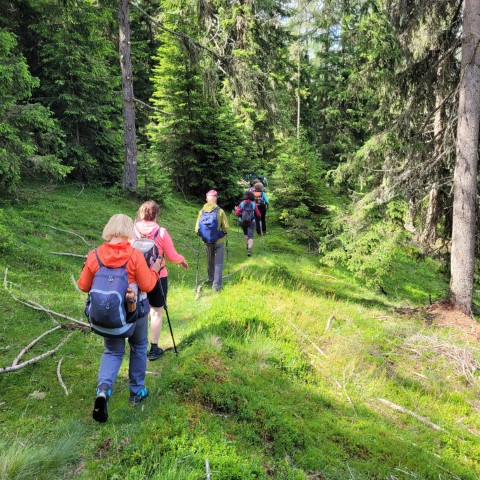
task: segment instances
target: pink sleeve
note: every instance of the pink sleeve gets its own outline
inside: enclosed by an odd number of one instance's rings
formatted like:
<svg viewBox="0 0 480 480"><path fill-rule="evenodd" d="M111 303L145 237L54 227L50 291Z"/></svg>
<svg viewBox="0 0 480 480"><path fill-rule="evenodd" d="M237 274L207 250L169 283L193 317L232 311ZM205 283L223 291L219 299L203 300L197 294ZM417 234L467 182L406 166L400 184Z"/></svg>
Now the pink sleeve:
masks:
<svg viewBox="0 0 480 480"><path fill-rule="evenodd" d="M255 216L260 217L261 217L261 213L256 203L255 206Z"/></svg>
<svg viewBox="0 0 480 480"><path fill-rule="evenodd" d="M183 256L177 253L172 240L166 229L163 228L160 232L156 239L157 243L159 247L165 254L167 260L172 263L176 264L180 264L185 260Z"/></svg>

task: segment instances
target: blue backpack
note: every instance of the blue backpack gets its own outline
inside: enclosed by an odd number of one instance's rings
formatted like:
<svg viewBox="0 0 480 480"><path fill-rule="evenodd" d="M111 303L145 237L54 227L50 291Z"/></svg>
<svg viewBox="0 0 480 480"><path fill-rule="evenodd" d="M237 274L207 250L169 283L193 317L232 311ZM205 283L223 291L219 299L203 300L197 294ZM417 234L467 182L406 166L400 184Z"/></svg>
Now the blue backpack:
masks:
<svg viewBox="0 0 480 480"><path fill-rule="evenodd" d="M91 325L93 331L101 336L114 338L117 337L125 338L132 334L134 327L134 323L142 313L138 310L143 310L143 305L137 303L137 310L131 313L127 313L125 302L125 296L129 285L126 267L128 261L120 267L116 268L111 268L107 267L101 262L96 249L94 251L100 268L95 274L88 297L85 309L85 313Z"/></svg>
<svg viewBox="0 0 480 480"><path fill-rule="evenodd" d="M244 201L243 206L241 210L241 214L239 218L239 225L243 227L246 227L251 225L254 220L254 203L251 201Z"/></svg>
<svg viewBox="0 0 480 480"><path fill-rule="evenodd" d="M199 223L198 231L200 236L204 242L208 244L212 244L221 238L225 237L225 233L219 229L217 215L219 209L218 205L214 210L210 212L206 212L202 209L201 217Z"/></svg>

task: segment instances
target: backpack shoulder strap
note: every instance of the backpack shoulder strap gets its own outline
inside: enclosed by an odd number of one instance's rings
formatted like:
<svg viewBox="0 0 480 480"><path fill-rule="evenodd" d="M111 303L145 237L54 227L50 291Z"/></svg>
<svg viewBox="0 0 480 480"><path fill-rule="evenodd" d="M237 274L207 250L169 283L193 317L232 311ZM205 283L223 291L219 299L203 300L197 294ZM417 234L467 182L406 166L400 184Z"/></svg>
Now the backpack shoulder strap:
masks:
<svg viewBox="0 0 480 480"><path fill-rule="evenodd" d="M95 248L94 251L97 261L100 267L101 268L105 266L101 261L97 251L97 248Z"/></svg>

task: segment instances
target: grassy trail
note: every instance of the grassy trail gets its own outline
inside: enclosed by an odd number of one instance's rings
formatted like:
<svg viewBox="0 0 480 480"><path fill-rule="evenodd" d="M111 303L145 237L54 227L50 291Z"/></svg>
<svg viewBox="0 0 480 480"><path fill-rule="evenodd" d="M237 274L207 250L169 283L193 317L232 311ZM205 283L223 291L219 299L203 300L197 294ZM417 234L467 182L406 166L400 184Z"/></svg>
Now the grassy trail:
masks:
<svg viewBox="0 0 480 480"><path fill-rule="evenodd" d="M179 252L185 255L190 265L188 272L169 264L169 309L179 354L168 351L160 360L147 364L147 382L152 396L136 409L128 405L127 359L123 364L109 406L110 421L101 426L90 419L102 342L101 337L77 331L55 355L15 372L0 375L0 478L161 479L205 479L207 458L212 479L480 479L479 344L459 330L430 326L424 317L395 314L394 307L420 305L443 296L448 285L435 262L401 257L384 286L389 295L372 292L343 269L323 267L318 256L306 254L302 247L291 242L280 228L273 226L264 239L255 239L254 256L248 260L241 235L235 227L229 237L229 261L223 272L228 276L222 293L205 289L195 302L197 255L200 251L198 278L205 279L205 253L192 231L199 206L170 200L161 212L161 223L167 227ZM26 188L16 205L3 205L0 269L11 293L24 300L34 301L57 312L83 320L82 308L85 297L74 288L72 277L78 278L83 259L58 253L84 255L90 246L101 242L101 230L112 213L134 214L139 202L103 191L64 186L53 189ZM1 296L0 367L10 365L23 347L56 324L50 315L21 305L4 289ZM53 348L68 334L61 328L42 338L25 356L25 360ZM165 318L160 345L172 346ZM69 393L67 397L56 375L61 358L61 375Z"/></svg>

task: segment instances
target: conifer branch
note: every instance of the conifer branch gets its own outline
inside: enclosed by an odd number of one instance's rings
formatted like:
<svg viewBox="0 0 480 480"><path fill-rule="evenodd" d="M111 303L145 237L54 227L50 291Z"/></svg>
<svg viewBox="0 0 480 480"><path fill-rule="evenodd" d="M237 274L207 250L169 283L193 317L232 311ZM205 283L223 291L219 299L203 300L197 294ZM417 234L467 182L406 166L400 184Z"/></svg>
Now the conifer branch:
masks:
<svg viewBox="0 0 480 480"><path fill-rule="evenodd" d="M224 59L224 57L220 55L216 52L207 47L206 47L188 35L182 32L178 32L170 29L166 27L160 22L159 22L152 17L144 10L138 5L131 1L130 0L129 4L139 11L155 25L160 29L177 37L187 41L187 43L201 49L205 50L218 59Z"/></svg>

